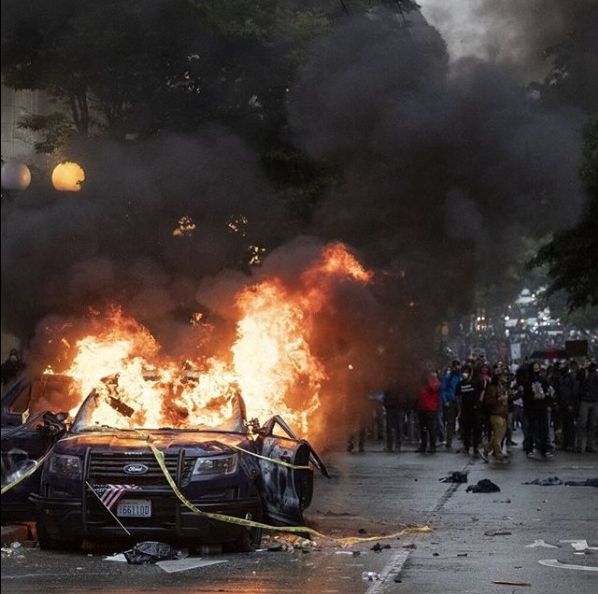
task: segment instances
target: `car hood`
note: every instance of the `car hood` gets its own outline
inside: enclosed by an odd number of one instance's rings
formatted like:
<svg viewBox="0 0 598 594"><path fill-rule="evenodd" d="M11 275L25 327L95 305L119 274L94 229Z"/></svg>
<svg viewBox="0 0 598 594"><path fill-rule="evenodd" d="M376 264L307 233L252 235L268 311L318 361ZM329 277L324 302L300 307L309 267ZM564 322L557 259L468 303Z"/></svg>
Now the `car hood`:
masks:
<svg viewBox="0 0 598 594"><path fill-rule="evenodd" d="M249 437L243 434L207 431L160 431L142 430L138 433L119 431L109 432L93 432L70 435L60 440L56 445L55 452L60 453L66 452L83 454L87 448L105 451L120 452L149 451L149 445L144 436L149 436L156 447L160 450L166 452L177 451L182 448L189 449L198 455L206 455L230 452L235 450L234 446L246 448L250 442Z"/></svg>

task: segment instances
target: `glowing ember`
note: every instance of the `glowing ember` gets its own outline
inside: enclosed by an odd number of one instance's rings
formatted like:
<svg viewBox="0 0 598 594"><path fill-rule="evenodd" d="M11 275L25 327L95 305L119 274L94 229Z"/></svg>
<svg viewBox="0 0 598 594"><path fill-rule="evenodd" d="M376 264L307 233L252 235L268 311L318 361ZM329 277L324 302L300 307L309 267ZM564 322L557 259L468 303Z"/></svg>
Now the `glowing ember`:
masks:
<svg viewBox="0 0 598 594"><path fill-rule="evenodd" d="M195 230L197 226L193 221L191 217L187 216L184 216L179 219L177 227L173 230L172 235L176 237L188 236L192 235Z"/></svg>
<svg viewBox="0 0 598 594"><path fill-rule="evenodd" d="M303 273L297 287L290 289L279 278L269 278L242 290L235 296L236 337L226 350L227 356L181 362L165 356L156 341L146 328L113 307L104 318L94 317L91 322L92 332L71 342L63 341L64 346L71 344L69 367L63 372L73 377L83 399L94 390L97 396L91 419L93 425L124 428L221 426L231 417L236 394L241 394L246 404L248 418L258 418L262 423L275 414L281 414L295 429L308 435L311 421L320 407L321 387L328 377L324 362L315 355L311 345L318 313L326 302L334 283L343 282L367 283L372 276L342 244L333 244L323 251L320 259ZM191 316L191 324L197 324L200 333L203 314L197 313Z"/></svg>
<svg viewBox="0 0 598 594"><path fill-rule="evenodd" d="M238 215L230 218L227 224L227 227L230 233L236 233L241 235L242 238L246 236L245 226L246 227L248 223L248 219L243 215Z"/></svg>
<svg viewBox="0 0 598 594"><path fill-rule="evenodd" d="M254 266L260 265L262 263L263 257L266 251L266 249L262 247L255 245L250 245L248 249L248 264Z"/></svg>

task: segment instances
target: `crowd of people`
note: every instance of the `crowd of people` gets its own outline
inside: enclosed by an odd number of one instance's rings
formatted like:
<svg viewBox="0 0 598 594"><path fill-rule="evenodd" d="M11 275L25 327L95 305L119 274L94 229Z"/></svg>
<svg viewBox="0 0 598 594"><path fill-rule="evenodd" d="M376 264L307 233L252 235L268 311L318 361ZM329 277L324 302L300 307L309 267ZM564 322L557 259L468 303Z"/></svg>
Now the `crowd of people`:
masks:
<svg viewBox="0 0 598 594"><path fill-rule="evenodd" d="M383 430L386 451L400 451L403 440L414 440L419 431L419 453L435 453L439 444L452 451L457 438L461 442L458 451L487 461L508 462L512 446L521 445L529 458L550 458L559 450L580 453L595 453L598 427L598 369L595 362L588 361L580 366L576 361L558 362L544 368L538 362L526 363L513 372L502 362L490 365L481 359L462 361L456 360L443 371L427 370L422 378L415 404L408 405L409 399L397 389L389 389L381 395ZM518 443L513 440L513 431L521 430L524 440ZM359 440L359 449L364 449L363 431ZM353 451L354 444L351 438L348 450Z"/></svg>

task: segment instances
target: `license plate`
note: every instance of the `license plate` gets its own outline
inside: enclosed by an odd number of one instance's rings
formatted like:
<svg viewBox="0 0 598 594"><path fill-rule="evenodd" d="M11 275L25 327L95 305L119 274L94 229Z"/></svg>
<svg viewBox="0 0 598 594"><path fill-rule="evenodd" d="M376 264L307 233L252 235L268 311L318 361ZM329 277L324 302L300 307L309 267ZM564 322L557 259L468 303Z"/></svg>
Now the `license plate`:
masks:
<svg viewBox="0 0 598 594"><path fill-rule="evenodd" d="M151 500L135 499L128 499L118 503L116 513L117 517L137 517L135 518L151 517Z"/></svg>

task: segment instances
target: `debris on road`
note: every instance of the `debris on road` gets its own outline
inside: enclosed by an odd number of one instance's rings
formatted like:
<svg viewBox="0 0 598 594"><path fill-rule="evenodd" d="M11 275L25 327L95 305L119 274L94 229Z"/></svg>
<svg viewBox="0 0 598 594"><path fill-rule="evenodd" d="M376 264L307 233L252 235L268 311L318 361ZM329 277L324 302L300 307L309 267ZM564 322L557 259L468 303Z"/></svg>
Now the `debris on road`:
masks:
<svg viewBox="0 0 598 594"><path fill-rule="evenodd" d="M558 485L562 485L565 483L556 476L553 476L542 479L537 478L531 481L522 483L522 484L527 485L552 486Z"/></svg>
<svg viewBox="0 0 598 594"><path fill-rule="evenodd" d="M369 549L375 552L380 552L384 549L391 549L391 545L389 544L381 545L379 542Z"/></svg>
<svg viewBox="0 0 598 594"><path fill-rule="evenodd" d="M475 485L471 485L467 487L466 492L481 493L488 493L499 492L500 488L494 483L488 479L482 479Z"/></svg>
<svg viewBox="0 0 598 594"><path fill-rule="evenodd" d="M146 541L137 544L131 549L124 552L124 556L129 564L142 564L155 563L159 561L177 559L177 552L170 544L153 541Z"/></svg>
<svg viewBox="0 0 598 594"><path fill-rule="evenodd" d="M467 557L468 555L468 553L459 553L458 552L457 557Z"/></svg>
<svg viewBox="0 0 598 594"><path fill-rule="evenodd" d="M363 572L362 573L362 580L365 581L378 581L382 578L380 578L380 574L372 571L365 571Z"/></svg>
<svg viewBox="0 0 598 594"><path fill-rule="evenodd" d="M197 558L189 557L184 559L166 560L157 562L156 565L166 572L171 573L179 572L218 564L227 563L229 562L226 560L207 560L200 557Z"/></svg>
<svg viewBox="0 0 598 594"><path fill-rule="evenodd" d="M452 471L446 476L438 480L441 482L448 483L468 483L468 472L460 471Z"/></svg>
<svg viewBox="0 0 598 594"><path fill-rule="evenodd" d="M531 587L531 583L527 582L517 581L516 581L495 580L491 583L501 585L518 586L527 587Z"/></svg>
<svg viewBox="0 0 598 594"><path fill-rule="evenodd" d="M522 483L522 484L527 485L552 486L558 486L562 485L569 486L579 486L598 487L598 478L591 478L581 481L572 480L568 481L562 481L558 476L553 476L542 479L538 478L531 481Z"/></svg>
<svg viewBox="0 0 598 594"><path fill-rule="evenodd" d="M490 531L485 531L484 534L486 536L501 536L512 535L512 532L504 530L488 530Z"/></svg>
<svg viewBox="0 0 598 594"><path fill-rule="evenodd" d="M555 545L547 543L542 539L537 539L532 543L524 546L527 548L535 548L539 547L548 548L560 548L556 545Z"/></svg>
<svg viewBox="0 0 598 594"><path fill-rule="evenodd" d="M413 543L405 545L403 545L403 548L408 549L416 549L417 547L417 545Z"/></svg>

